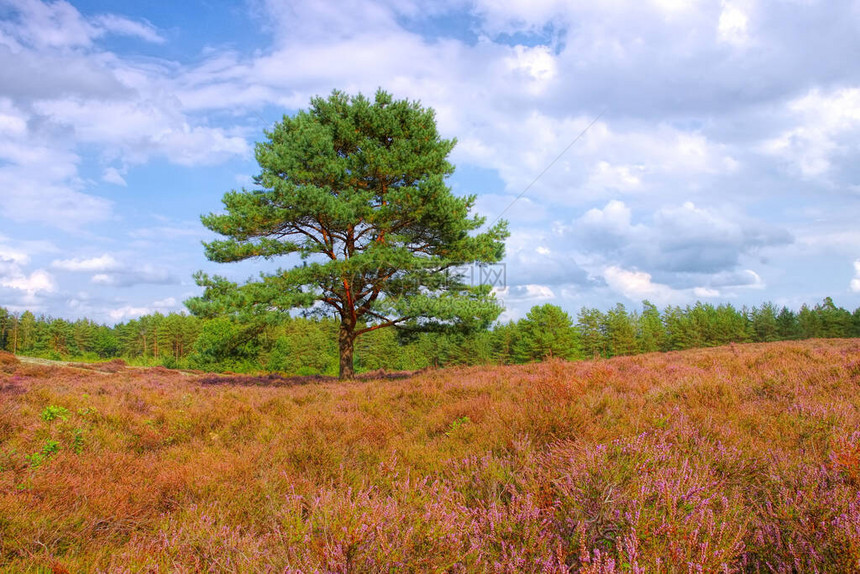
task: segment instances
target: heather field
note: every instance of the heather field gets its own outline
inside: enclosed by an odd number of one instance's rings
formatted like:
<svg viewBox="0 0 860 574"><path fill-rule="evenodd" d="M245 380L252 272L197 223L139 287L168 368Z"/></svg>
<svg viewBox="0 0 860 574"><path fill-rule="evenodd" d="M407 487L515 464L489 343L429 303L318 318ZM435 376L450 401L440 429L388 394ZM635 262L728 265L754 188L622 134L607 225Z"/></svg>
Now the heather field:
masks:
<svg viewBox="0 0 860 574"><path fill-rule="evenodd" d="M582 362L437 370L402 376L379 374L356 381L215 375L128 367L119 361L101 365L49 366L17 362L11 355L0 355L0 566L11 572L730 572L851 572L860 567L860 339L843 339L744 345Z"/></svg>

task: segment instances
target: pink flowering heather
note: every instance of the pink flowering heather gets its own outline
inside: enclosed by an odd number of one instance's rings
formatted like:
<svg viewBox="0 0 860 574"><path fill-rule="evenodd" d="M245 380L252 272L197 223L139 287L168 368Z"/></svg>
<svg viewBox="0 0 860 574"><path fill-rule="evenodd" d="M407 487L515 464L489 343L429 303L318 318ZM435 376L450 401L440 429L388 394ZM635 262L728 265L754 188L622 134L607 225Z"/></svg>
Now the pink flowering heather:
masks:
<svg viewBox="0 0 860 574"><path fill-rule="evenodd" d="M849 572L860 568L860 340L815 341L746 345L582 362L555 361L511 367L460 368L345 383L311 379L286 383L276 376L218 378L163 369L50 367L8 361L0 372L0 567L13 572L584 572L588 573Z"/></svg>

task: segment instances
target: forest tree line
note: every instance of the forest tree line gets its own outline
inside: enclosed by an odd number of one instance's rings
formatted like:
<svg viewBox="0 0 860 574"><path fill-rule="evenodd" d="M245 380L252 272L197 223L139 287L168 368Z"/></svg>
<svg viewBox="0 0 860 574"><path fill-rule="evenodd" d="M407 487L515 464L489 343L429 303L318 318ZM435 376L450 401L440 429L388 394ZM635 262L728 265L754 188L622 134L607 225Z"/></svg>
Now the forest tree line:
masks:
<svg viewBox="0 0 860 574"><path fill-rule="evenodd" d="M716 346L732 343L765 342L814 338L860 337L860 307L853 312L836 306L830 297L812 307L805 305L797 311L767 303L751 308L736 308L729 304L716 306L701 302L683 307L671 305L661 310L646 300L640 310L629 310L621 303L605 311L583 307L574 318L554 304L534 306L524 318L472 333L403 333L389 328L368 333L356 340L356 371L389 370L412 370L435 366L527 363L555 357L572 360ZM241 324L226 318L205 319L178 313L148 315L110 327L85 319L72 322L26 312L17 314L0 307L0 349L19 354L59 360L104 360L122 358L130 363L210 370L248 372L263 370L301 375L338 373L337 320L324 318L287 317L276 323Z"/></svg>

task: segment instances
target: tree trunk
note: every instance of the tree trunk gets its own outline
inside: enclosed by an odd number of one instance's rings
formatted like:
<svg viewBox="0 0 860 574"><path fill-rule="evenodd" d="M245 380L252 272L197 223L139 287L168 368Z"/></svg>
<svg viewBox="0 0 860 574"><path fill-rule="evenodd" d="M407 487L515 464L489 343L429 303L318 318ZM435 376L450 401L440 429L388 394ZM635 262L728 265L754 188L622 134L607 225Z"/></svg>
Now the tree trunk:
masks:
<svg viewBox="0 0 860 574"><path fill-rule="evenodd" d="M341 323L339 333L339 354L340 358L339 367L339 380L352 379L354 376L354 343L355 337L354 330L354 325L350 325L346 323Z"/></svg>

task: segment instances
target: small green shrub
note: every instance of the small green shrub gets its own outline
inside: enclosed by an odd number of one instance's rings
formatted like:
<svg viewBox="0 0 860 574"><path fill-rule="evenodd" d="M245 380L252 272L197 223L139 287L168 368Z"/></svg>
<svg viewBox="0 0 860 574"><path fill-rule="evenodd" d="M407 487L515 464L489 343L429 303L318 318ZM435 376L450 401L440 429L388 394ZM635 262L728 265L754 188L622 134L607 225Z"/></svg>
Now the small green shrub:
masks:
<svg viewBox="0 0 860 574"><path fill-rule="evenodd" d="M69 414L69 410L64 407L53 405L49 405L41 412L41 418L46 422L51 422L57 419L67 420Z"/></svg>
<svg viewBox="0 0 860 574"><path fill-rule="evenodd" d="M84 433L83 429L79 428L75 428L72 432L71 450L77 454L82 454L84 447Z"/></svg>
<svg viewBox="0 0 860 574"><path fill-rule="evenodd" d="M445 434L450 437L456 430L462 427L471 422L470 418L467 416L463 416L454 420L451 424L448 431Z"/></svg>
<svg viewBox="0 0 860 574"><path fill-rule="evenodd" d="M47 439L41 451L30 455L25 455L25 459L27 460L31 467L36 468L40 466L60 450L59 442L54 440Z"/></svg>

